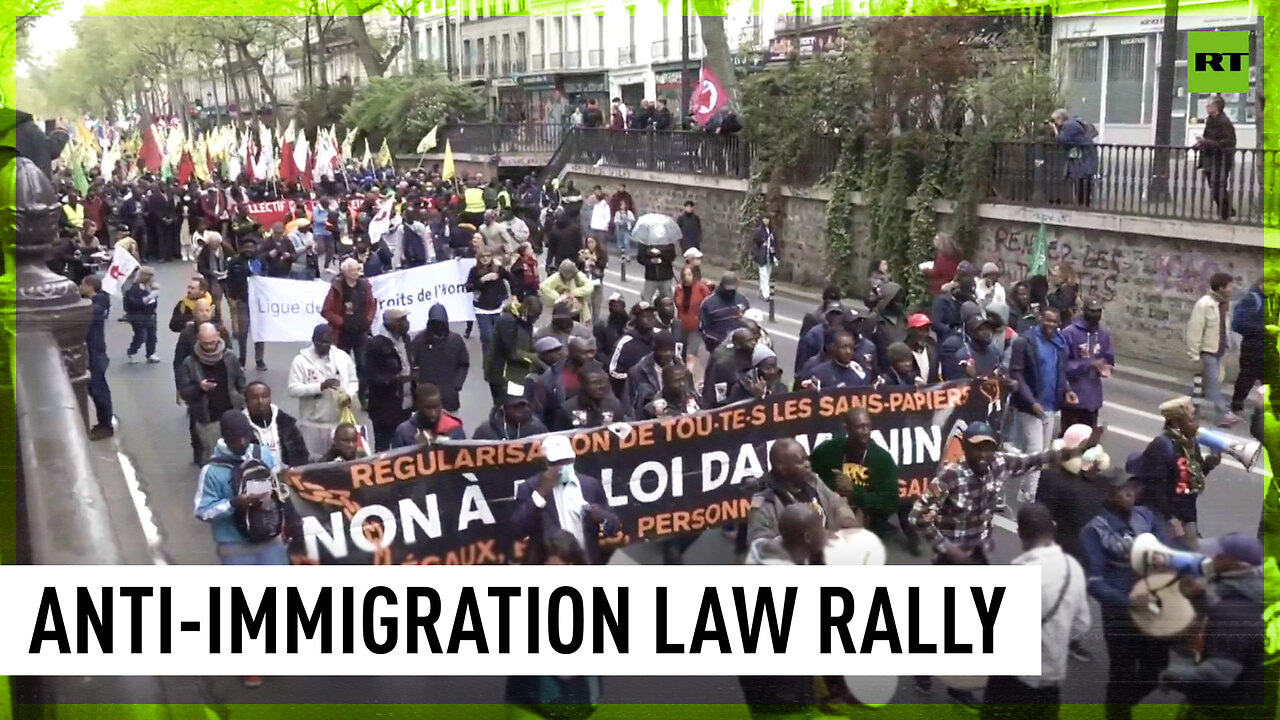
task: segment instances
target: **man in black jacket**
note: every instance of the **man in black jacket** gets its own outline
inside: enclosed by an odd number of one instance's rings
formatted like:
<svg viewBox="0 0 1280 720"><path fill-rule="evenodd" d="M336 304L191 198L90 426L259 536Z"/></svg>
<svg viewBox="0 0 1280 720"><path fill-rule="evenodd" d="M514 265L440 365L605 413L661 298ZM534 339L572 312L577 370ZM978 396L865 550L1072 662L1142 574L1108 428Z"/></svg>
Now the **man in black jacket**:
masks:
<svg viewBox="0 0 1280 720"><path fill-rule="evenodd" d="M369 340L366 349L366 381L369 387L369 401L368 412L375 436L375 452L389 449L395 429L411 415L413 398L409 387L413 376L409 355L409 322L405 311L399 308L389 308L383 311L383 329Z"/></svg>
<svg viewBox="0 0 1280 720"><path fill-rule="evenodd" d="M514 303L502 312L495 323L493 347L485 378L491 387L506 393L511 383L523 387L526 378L533 373L545 370L546 366L539 358L535 351L533 329L542 312L542 302L539 296L531 295L518 304Z"/></svg>
<svg viewBox="0 0 1280 720"><path fill-rule="evenodd" d="M296 467L311 463L304 439L298 429L296 419L273 404L271 388L263 381L253 381L246 385L244 396L245 407L244 412L249 419L259 443L268 450L283 466Z"/></svg>
<svg viewBox="0 0 1280 720"><path fill-rule="evenodd" d="M546 426L532 414L529 402L525 395L525 387L510 382L504 391L501 405L493 409L488 420L477 428L472 438L476 440L516 440L548 433Z"/></svg>
<svg viewBox="0 0 1280 720"><path fill-rule="evenodd" d="M701 221L695 210L695 203L691 200L685 202L683 212L677 219L677 224L681 232L680 245L683 253L691 248L700 248L702 231Z"/></svg>
<svg viewBox="0 0 1280 720"><path fill-rule="evenodd" d="M418 384L432 384L439 388L443 408L452 413L456 413L460 406L460 394L469 371L470 361L469 353L462 337L449 329L448 311L438 303L429 308L427 327L411 342L410 357Z"/></svg>
<svg viewBox="0 0 1280 720"><path fill-rule="evenodd" d="M226 295L230 311L232 332L240 349L240 364L242 368L246 365L248 353L247 342L250 329L250 310L248 302L248 286L250 277L264 275L264 264L258 256L257 243L253 236L246 236L240 242L237 253L228 258L225 265L225 277ZM264 373L267 369L264 359L265 343L260 341L253 344L257 371Z"/></svg>
<svg viewBox="0 0 1280 720"><path fill-rule="evenodd" d="M631 320L625 333L618 341L607 367L610 375L613 393L620 398L626 397L623 393L629 370L637 365L642 358L654 351L656 316L656 310L649 302L642 300L631 307Z"/></svg>
<svg viewBox="0 0 1280 720"><path fill-rule="evenodd" d="M625 300L619 292L614 292L608 299L606 317L597 319L593 332L597 345L597 359L603 364L608 364L612 358L615 349L619 341L627 331L629 316Z"/></svg>
<svg viewBox="0 0 1280 720"><path fill-rule="evenodd" d="M581 388L580 392L561 407L554 428L559 431L581 428L589 428L607 426L617 422L626 422L630 420L630 414L610 390L607 374L598 365L583 369L579 374Z"/></svg>
<svg viewBox="0 0 1280 720"><path fill-rule="evenodd" d="M656 398L663 386L662 375L664 369L675 362L677 355L675 338L668 332L655 333L652 344L652 351L628 368L623 392L619 397L630 411L633 417L640 418L646 405Z"/></svg>

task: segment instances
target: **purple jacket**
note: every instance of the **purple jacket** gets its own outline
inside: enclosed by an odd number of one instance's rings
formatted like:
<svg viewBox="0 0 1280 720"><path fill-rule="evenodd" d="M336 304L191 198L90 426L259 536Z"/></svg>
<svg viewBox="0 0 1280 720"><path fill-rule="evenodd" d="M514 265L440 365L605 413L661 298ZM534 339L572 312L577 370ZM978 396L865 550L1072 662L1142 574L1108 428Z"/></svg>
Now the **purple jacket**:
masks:
<svg viewBox="0 0 1280 720"><path fill-rule="evenodd" d="M1091 365L1093 360L1102 359L1108 364L1114 366L1115 360L1110 335L1107 330L1092 326L1082 317L1077 317L1062 332L1068 346L1067 378L1072 390L1077 394L1079 403L1076 407L1083 410L1093 411L1100 409L1103 399L1102 379L1097 369Z"/></svg>

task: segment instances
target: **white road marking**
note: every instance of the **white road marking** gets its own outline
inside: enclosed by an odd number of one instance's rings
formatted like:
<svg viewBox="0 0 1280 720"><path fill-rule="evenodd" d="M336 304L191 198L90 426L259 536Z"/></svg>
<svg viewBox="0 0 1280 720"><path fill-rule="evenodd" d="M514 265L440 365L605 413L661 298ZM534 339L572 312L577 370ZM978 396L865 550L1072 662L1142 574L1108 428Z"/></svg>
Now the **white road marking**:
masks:
<svg viewBox="0 0 1280 720"><path fill-rule="evenodd" d="M169 564L164 555L162 548L162 537L154 513L150 507L148 498L141 486L138 472L130 458L122 451L118 439L114 440L117 455L125 482L147 544L149 554L154 564L163 566ZM118 428L119 422L118 418L113 418L113 425Z"/></svg>

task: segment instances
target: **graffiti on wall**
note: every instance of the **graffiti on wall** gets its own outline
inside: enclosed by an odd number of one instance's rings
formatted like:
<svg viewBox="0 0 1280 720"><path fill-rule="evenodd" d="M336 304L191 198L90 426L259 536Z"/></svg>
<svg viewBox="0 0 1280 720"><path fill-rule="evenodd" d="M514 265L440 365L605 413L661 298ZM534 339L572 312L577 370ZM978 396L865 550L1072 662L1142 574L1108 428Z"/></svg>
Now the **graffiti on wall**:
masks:
<svg viewBox="0 0 1280 720"><path fill-rule="evenodd" d="M1047 267L1069 261L1080 275L1080 293L1083 298L1096 298L1104 302L1106 323L1112 330L1119 354L1165 363L1171 358L1182 358L1186 324L1195 301L1207 291L1209 279L1214 273L1225 272L1235 277L1238 296L1250 283L1262 266L1260 251L1251 248L1183 240L1050 226L1047 248ZM1038 229L1034 224L1006 222L984 227L983 246L1003 268L1008 285L1025 280Z"/></svg>

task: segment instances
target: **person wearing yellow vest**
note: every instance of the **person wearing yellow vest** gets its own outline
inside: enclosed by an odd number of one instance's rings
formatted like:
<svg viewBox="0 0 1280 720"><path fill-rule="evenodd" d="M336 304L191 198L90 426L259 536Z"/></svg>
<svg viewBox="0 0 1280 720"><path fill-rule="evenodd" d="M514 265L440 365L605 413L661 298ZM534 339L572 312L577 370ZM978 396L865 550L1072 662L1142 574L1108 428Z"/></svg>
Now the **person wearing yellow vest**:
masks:
<svg viewBox="0 0 1280 720"><path fill-rule="evenodd" d="M510 190L510 181L505 181L500 188L497 197L497 209L499 213L499 220L504 222L508 220L512 217L512 198Z"/></svg>
<svg viewBox="0 0 1280 720"><path fill-rule="evenodd" d="M468 185L464 191L464 209L459 218L460 222L466 222L478 227L482 224L485 210L483 190L479 185Z"/></svg>
<svg viewBox="0 0 1280 720"><path fill-rule="evenodd" d="M69 190L65 201L62 208L63 212L62 225L75 231L78 233L83 227L85 216L85 210L84 205L80 202L79 193L75 189Z"/></svg>

